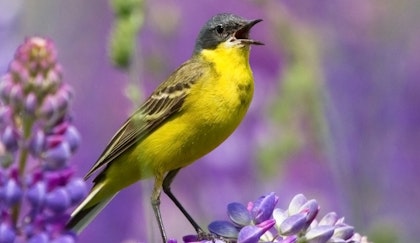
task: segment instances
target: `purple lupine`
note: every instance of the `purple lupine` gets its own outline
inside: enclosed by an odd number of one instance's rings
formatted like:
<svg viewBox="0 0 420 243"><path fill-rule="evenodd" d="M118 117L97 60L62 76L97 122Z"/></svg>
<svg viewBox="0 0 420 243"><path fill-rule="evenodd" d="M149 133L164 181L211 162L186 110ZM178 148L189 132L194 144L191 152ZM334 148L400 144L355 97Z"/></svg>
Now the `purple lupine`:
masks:
<svg viewBox="0 0 420 243"><path fill-rule="evenodd" d="M344 218L339 218L336 213L332 212L325 215L319 222L315 219L320 209L317 201L313 199L309 200L303 195L299 194L294 197L286 210L275 207L279 198L273 193L269 194L249 203L247 207L239 203L230 203L227 208L228 214L230 221L215 221L209 224L208 228L213 235L213 239L200 239L194 235L187 236L183 238L183 242L211 242L216 239L220 242L254 243L263 242L270 242L293 243L299 242L316 243L330 243L334 242L351 243L368 243L367 237L354 232L354 228L344 222Z"/></svg>
<svg viewBox="0 0 420 243"><path fill-rule="evenodd" d="M17 50L7 72L0 80L0 210L0 242L13 242L15 238L20 238L30 242L75 242L75 235L63 228L69 217L66 209L79 203L88 192L82 179L74 177L74 169L69 163L69 159L76 150L81 139L77 130L72 124L69 114L69 108L72 97L72 90L70 86L63 82L62 68L57 62L57 56L53 41L35 36L27 39Z"/></svg>

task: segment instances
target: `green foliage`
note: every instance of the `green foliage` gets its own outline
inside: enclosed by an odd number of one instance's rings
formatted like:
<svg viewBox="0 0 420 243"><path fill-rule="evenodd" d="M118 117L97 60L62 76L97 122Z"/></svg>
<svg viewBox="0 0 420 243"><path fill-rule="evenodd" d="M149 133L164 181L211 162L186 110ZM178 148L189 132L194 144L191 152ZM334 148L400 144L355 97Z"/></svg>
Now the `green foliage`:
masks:
<svg viewBox="0 0 420 243"><path fill-rule="evenodd" d="M386 219L382 222L377 222L374 226L369 232L369 239L373 242L384 243L388 243L407 242L403 240L399 237L399 235L400 229L393 223L388 219Z"/></svg>
<svg viewBox="0 0 420 243"><path fill-rule="evenodd" d="M114 11L115 17L115 22L113 25L110 36L109 45L109 55L113 64L117 67L124 69L128 69L132 61L136 48L136 43L137 35L144 21L143 0L111 0L111 5Z"/></svg>

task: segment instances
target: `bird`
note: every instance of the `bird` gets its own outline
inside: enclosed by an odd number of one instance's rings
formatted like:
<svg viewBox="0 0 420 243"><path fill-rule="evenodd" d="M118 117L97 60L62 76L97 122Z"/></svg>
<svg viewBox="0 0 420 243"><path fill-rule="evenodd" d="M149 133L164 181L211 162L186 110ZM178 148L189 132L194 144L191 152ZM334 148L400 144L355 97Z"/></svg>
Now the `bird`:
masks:
<svg viewBox="0 0 420 243"><path fill-rule="evenodd" d="M263 19L248 20L232 13L219 13L210 18L201 29L196 40L192 56L175 70L164 82L159 85L145 101L125 122L112 138L96 162L85 176L86 180L95 174L92 187L87 196L72 213L66 227L79 234L117 194L121 190L142 179L153 178L154 182L150 200L163 242L166 242L167 238L160 210L160 196L162 191L168 196L184 215L194 228L200 237L207 235L172 193L171 184L179 171L210 152L230 136L242 121L250 105L254 90L254 80L249 61L251 45L263 45L263 43L250 38L250 29Z"/></svg>

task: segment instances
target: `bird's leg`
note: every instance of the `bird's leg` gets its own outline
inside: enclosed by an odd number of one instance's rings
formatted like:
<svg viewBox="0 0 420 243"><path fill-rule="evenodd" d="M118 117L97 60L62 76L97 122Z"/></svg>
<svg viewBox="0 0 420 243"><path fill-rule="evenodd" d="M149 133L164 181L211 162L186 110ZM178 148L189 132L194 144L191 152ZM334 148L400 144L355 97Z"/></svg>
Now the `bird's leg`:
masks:
<svg viewBox="0 0 420 243"><path fill-rule="evenodd" d="M202 229L189 214L184 208L171 191L170 185L180 169L176 169L168 172L163 181L162 188L166 195L170 198L183 214L194 228L200 238L205 237L207 237L207 235Z"/></svg>
<svg viewBox="0 0 420 243"><path fill-rule="evenodd" d="M164 243L166 243L167 239L162 219L160 209L160 196L161 192L162 176L156 176L156 178L151 198L151 202L156 219L159 225L159 227L162 239Z"/></svg>

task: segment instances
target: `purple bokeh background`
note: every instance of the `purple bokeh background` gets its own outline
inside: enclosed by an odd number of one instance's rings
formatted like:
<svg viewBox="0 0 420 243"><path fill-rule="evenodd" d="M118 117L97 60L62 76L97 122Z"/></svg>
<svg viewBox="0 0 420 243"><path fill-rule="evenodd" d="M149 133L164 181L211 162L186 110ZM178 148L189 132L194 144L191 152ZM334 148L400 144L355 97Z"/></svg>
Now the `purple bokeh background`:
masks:
<svg viewBox="0 0 420 243"><path fill-rule="evenodd" d="M206 0L202 1L171 1L158 0L145 2L145 22L138 39L139 47L139 88L145 97L180 64L190 57L196 36L203 23L217 12L232 12L248 18L261 18L265 20L253 29L252 36L266 44L262 47L254 47L251 56L251 64L255 74L256 88L254 100L245 120L234 134L221 146L203 159L180 172L173 185L173 191L203 227L215 218L224 219L226 203L233 201L245 203L271 191L277 192L280 197L279 205L284 207L294 194L303 193L310 198L316 198L322 207L321 212L336 211L360 232L366 234L396 234L399 242L414 242L420 238L417 208L420 202L419 178L420 164L420 32L418 28L420 5L417 0L369 0L337 1L333 0L237 1ZM82 176L95 161L110 138L132 110L133 104L124 94L129 77L111 66L107 56L107 43L113 19L111 11L105 1L38 1L6 0L0 2L0 73L5 73L14 51L26 36L35 35L47 36L55 41L65 73L65 80L75 88L75 95L73 108L75 123L83 137L82 145L74 159ZM137 184L121 192L85 231L80 237L80 242L157 242L159 235L149 202L151 181ZM274 107L284 101L283 77L295 64L308 56L317 62L306 61L298 73L305 73L317 88L317 101L321 104L312 115L304 113L312 106L304 94L295 106L291 102L285 117L299 117L300 126L283 125L276 116ZM193 233L193 229L167 198L162 195L162 211L168 235L179 240L182 235ZM299 132L291 133L300 140L294 148L264 164L265 170L261 169L261 159L267 151L266 147L277 147L288 133L297 127ZM313 55L305 55L316 49ZM311 119L316 120L314 127Z"/></svg>

